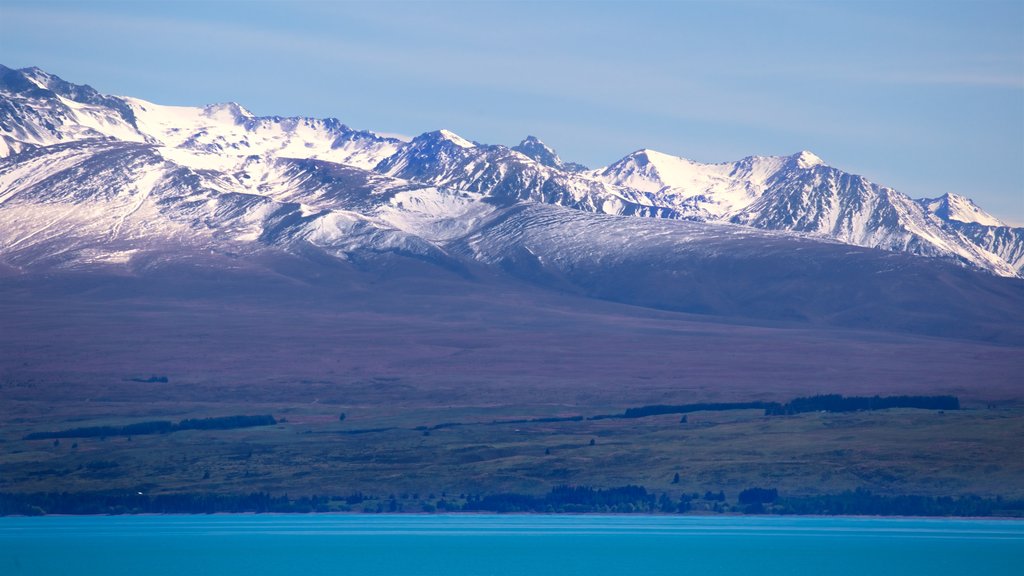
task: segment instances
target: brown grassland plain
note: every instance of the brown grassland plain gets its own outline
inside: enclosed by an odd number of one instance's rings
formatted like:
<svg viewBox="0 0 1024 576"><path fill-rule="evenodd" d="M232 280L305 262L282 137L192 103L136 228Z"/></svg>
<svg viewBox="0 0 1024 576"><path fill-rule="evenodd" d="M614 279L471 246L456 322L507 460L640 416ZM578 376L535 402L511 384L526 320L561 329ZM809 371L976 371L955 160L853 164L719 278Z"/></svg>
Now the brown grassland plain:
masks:
<svg viewBox="0 0 1024 576"><path fill-rule="evenodd" d="M1024 404L1019 389L1022 348L1012 345L823 327L740 323L599 301L512 288L453 294L395 283L378 292L370 290L329 302L235 294L217 299L63 294L9 290L0 304L0 414L0 492L138 490L156 494L180 492L347 495L359 491L377 496L402 495L415 502L507 491L540 494L560 484L612 487L635 483L669 495L723 490L730 499L747 486L772 487L787 495L815 495L865 487L879 494L1024 496ZM945 412L905 409L840 414L818 413L768 417L758 410L691 413L684 424L677 415L630 419L585 420L639 405L742 401L780 401L826 392L849 395L950 394L959 396L964 410ZM31 432L242 414L271 414L281 422L274 426L228 430L192 430L156 435L24 440ZM501 423L494 421L583 416L578 421ZM139 382L152 375L167 376L169 382Z"/></svg>

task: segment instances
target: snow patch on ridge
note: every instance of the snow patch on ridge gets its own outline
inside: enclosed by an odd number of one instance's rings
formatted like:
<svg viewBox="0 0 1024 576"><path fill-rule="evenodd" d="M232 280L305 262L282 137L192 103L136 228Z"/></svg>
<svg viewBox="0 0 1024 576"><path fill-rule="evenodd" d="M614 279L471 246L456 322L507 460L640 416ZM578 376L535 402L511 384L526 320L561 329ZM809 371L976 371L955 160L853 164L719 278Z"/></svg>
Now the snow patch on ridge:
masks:
<svg viewBox="0 0 1024 576"><path fill-rule="evenodd" d="M446 129L442 129L438 131L441 136L454 144L463 148L473 148L477 145Z"/></svg>

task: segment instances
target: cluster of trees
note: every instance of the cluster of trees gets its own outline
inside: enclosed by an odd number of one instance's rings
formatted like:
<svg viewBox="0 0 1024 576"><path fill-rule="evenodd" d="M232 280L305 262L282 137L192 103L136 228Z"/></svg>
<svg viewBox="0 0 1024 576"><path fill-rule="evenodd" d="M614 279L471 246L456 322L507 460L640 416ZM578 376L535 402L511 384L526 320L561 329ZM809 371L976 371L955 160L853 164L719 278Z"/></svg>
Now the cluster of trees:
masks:
<svg viewBox="0 0 1024 576"><path fill-rule="evenodd" d="M608 414L592 416L588 420L597 420L618 418L622 419L639 418L668 414L683 414L701 411L726 411L730 410L767 409L781 405L774 402L756 402L695 403L679 405L648 405L627 409L621 414Z"/></svg>
<svg viewBox="0 0 1024 576"><path fill-rule="evenodd" d="M63 438L74 438L162 434L184 430L221 430L277 424L277 420L270 415L257 415L251 416L238 415L232 416L182 420L176 424L170 421L150 421L131 424L123 426L100 426L76 428L57 431L35 432L27 435L22 438L28 440Z"/></svg>
<svg viewBox="0 0 1024 576"><path fill-rule="evenodd" d="M168 383L170 379L166 376L162 376L152 375L147 378L136 377L128 379L133 382L150 383Z"/></svg>
<svg viewBox="0 0 1024 576"><path fill-rule="evenodd" d="M648 405L626 409L622 414L605 414L589 417L588 420L640 418L668 414L683 414L702 411L718 411L763 409L766 415L784 415L818 411L835 412L845 412L894 408L913 408L937 410L957 410L961 407L958 398L954 396L900 396L846 397L836 394L797 398L786 403L753 401L749 402L696 403L677 405Z"/></svg>
<svg viewBox="0 0 1024 576"><path fill-rule="evenodd" d="M559 486L552 489L548 494L541 496L509 493L480 496L469 496L462 509L466 511L483 511L504 513L513 512L568 513L599 512L652 512L656 510L657 498L641 486L628 485L622 487L606 489L596 489L584 486Z"/></svg>
<svg viewBox="0 0 1024 576"><path fill-rule="evenodd" d="M862 489L842 493L813 496L799 496L780 498L772 507L771 512L779 514L856 515L946 516L977 516L1024 517L1024 500L1006 500L1002 498L985 498L975 495L967 495L956 497L934 497L915 495L901 495L891 496L877 495Z"/></svg>
<svg viewBox="0 0 1024 576"><path fill-rule="evenodd" d="M744 490L740 492L737 499L742 511L746 513L755 514L761 514L766 512L765 505L775 502L778 498L778 490L773 488L770 489L757 487L753 487Z"/></svg>
<svg viewBox="0 0 1024 576"><path fill-rule="evenodd" d="M778 499L778 491L774 488L769 489L757 487L753 487L741 491L738 496L738 501L741 505L762 504L774 502Z"/></svg>
<svg viewBox="0 0 1024 576"><path fill-rule="evenodd" d="M911 408L937 410L960 410L960 400L955 396L944 395L934 396L913 396L903 395L899 396L847 397L836 394L797 398L783 405L777 405L766 408L766 415L783 415L817 411L834 412L845 412L879 410L893 408Z"/></svg>
<svg viewBox="0 0 1024 576"><path fill-rule="evenodd" d="M277 420L271 415L237 415L231 416L195 419L186 419L179 422L173 431L184 430L220 430L273 425L277 424Z"/></svg>

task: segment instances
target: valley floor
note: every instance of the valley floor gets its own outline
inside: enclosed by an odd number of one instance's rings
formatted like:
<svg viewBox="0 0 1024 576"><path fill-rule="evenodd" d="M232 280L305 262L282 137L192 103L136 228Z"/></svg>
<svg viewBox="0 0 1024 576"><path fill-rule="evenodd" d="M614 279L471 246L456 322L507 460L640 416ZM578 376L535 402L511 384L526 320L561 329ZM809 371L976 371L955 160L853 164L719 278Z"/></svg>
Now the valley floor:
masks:
<svg viewBox="0 0 1024 576"><path fill-rule="evenodd" d="M98 288L84 286L78 295L15 290L10 283L0 302L0 402L5 420L0 432L0 493L137 491L150 495L175 494L335 496L327 509L387 509L422 510L501 493L542 496L561 484L607 489L635 484L675 502L697 493L693 510L740 509L739 494L751 486L777 490L780 498L811 497L861 489L885 496L1024 498L1024 399L1018 384L1022 354L1020 347L887 333L790 326L750 325L596 301L587 305L510 289L403 299L392 285L385 297L362 291L330 303L249 297L241 289L220 300L97 295ZM893 409L865 412L765 416L764 410L703 411L634 419L587 419L643 405L703 402L785 402L795 397L829 393L866 396L950 394L960 398L962 410ZM169 433L24 439L40 432L241 415L273 415L275 425L232 429L179 429ZM422 283L407 289L421 296L433 288ZM702 499L723 492L725 501Z"/></svg>
<svg viewBox="0 0 1024 576"><path fill-rule="evenodd" d="M569 415L563 407L488 407L402 411L385 415L350 407L345 420L339 422L338 405L193 406L193 415L220 414L232 410L273 412L280 421L277 425L229 430L191 430L149 435L24 440L24 435L40 426L20 419L5 429L0 447L4 473L0 481L0 493L141 491L149 495L181 493L235 495L263 492L274 495L339 497L327 510L406 511L466 506L468 498L507 493L542 495L563 484L608 488L639 484L652 494L665 494L674 502L696 496L691 509L709 511L738 510L740 492L753 487L775 489L782 498L830 495L859 489L882 495L963 496L1024 498L1024 455L1018 439L1024 436L1024 406L972 407L956 411L901 409L848 413L811 413L766 417L761 410L690 412L684 424L677 413L646 418L502 423L496 421ZM49 421L121 423L139 420L120 417L73 418L57 411ZM167 414L171 407L107 405L108 410ZM724 500L701 499L708 493L723 493Z"/></svg>

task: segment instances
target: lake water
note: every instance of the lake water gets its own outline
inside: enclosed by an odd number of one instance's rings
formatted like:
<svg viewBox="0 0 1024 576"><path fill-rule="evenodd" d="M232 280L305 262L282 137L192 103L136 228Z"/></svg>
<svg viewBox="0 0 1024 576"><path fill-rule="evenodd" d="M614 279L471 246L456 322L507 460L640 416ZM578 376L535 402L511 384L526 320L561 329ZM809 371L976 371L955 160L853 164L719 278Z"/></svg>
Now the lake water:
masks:
<svg viewBox="0 0 1024 576"><path fill-rule="evenodd" d="M62 574L205 575L261 574L338 575L630 575L756 575L809 574L863 575L1024 574L1024 521L824 518L615 516L385 515L218 515L214 516L135 516L0 518L0 574L44 576Z"/></svg>

